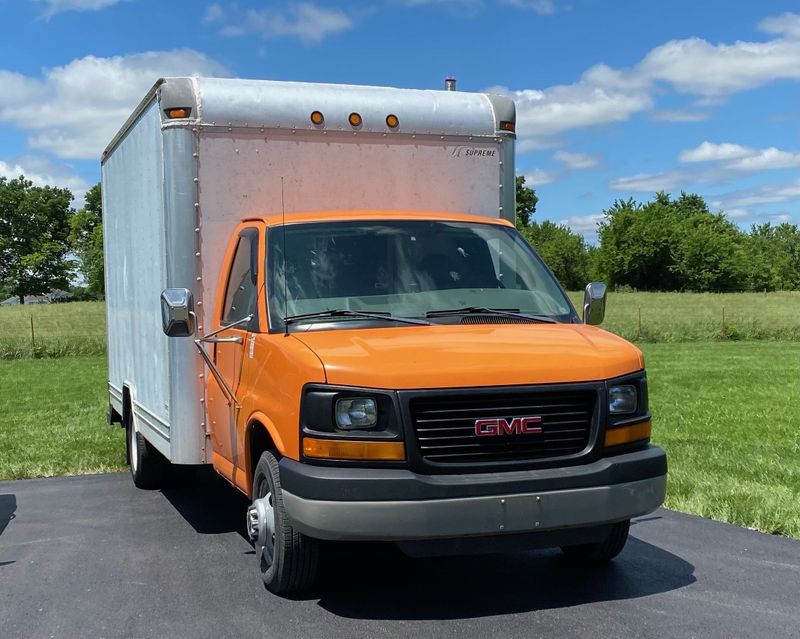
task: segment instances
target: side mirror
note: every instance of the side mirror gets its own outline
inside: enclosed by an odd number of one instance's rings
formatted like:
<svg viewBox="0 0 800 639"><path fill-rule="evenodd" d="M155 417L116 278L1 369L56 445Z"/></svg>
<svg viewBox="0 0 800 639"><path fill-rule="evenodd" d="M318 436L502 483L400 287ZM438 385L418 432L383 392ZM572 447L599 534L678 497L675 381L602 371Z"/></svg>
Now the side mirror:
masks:
<svg viewBox="0 0 800 639"><path fill-rule="evenodd" d="M585 324L598 325L602 323L605 313L607 287L603 282L592 282L586 286L584 295L583 312L583 321Z"/></svg>
<svg viewBox="0 0 800 639"><path fill-rule="evenodd" d="M162 327L164 333L170 337L185 337L195 335L195 317L192 292L184 288L170 288L163 291L161 295Z"/></svg>

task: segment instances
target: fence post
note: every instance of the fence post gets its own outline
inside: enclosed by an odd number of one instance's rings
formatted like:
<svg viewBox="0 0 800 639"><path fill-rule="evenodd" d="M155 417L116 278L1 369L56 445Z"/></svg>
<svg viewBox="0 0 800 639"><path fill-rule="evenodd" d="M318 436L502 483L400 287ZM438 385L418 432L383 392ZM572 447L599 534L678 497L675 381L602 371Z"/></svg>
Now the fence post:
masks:
<svg viewBox="0 0 800 639"><path fill-rule="evenodd" d="M638 309L638 323L637 340L642 338L641 337L642 327L641 306L639 306Z"/></svg>
<svg viewBox="0 0 800 639"><path fill-rule="evenodd" d="M727 333L725 317L725 307L723 304L722 309L722 330L721 335L723 339L726 338Z"/></svg>
<svg viewBox="0 0 800 639"><path fill-rule="evenodd" d="M33 315L30 315L30 324L31 336L32 352L35 353L36 347L35 343L35 339L34 322Z"/></svg>

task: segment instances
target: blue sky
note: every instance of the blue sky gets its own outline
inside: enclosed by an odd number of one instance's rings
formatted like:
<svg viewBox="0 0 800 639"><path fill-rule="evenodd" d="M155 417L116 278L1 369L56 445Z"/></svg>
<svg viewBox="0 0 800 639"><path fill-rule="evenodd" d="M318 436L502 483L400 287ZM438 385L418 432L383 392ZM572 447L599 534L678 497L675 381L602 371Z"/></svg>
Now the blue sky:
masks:
<svg viewBox="0 0 800 639"><path fill-rule="evenodd" d="M5 35L0 41L0 175L15 176L22 171L36 182L68 186L79 196L99 178L98 155L157 76L189 74L384 85L419 88L441 88L445 75L457 76L459 90L491 90L515 97L518 107L518 169L541 196L537 218L566 223L591 239L600 214L618 198L649 199L656 190L697 192L743 227L766 221L800 223L800 12L795 1L561 0L377 0L361 2L250 0L207 2L171 2L144 0L0 0Z"/></svg>

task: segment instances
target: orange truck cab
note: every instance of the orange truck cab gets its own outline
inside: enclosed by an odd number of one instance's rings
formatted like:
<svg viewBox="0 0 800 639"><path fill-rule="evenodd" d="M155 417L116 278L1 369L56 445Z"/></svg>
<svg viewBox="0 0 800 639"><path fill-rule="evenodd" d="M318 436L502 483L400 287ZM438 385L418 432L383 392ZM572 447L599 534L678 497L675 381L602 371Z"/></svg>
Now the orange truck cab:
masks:
<svg viewBox="0 0 800 639"><path fill-rule="evenodd" d="M301 591L313 582L321 540L396 541L408 555L453 554L557 546L587 560L610 560L624 548L631 518L651 512L664 502L666 455L652 444L643 355L634 345L597 327L605 311L605 286L589 283L579 314L547 267L513 226L513 103L496 95L205 79L160 80L103 155L103 178L109 330L109 417L125 426L134 484L156 488L171 464L208 464L252 501L245 518L265 585L276 594Z"/></svg>

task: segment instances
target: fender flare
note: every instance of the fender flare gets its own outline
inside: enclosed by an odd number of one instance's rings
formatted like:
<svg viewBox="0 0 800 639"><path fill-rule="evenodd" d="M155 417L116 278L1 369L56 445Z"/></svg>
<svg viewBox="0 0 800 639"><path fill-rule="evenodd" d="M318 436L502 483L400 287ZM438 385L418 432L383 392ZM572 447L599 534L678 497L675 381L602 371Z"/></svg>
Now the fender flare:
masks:
<svg viewBox="0 0 800 639"><path fill-rule="evenodd" d="M256 422L260 423L265 429L274 443L277 450L281 456L286 456L286 447L278 430L270 418L266 416L263 412L255 411L249 417L247 421L247 433L253 427ZM248 449L248 456L250 452Z"/></svg>

